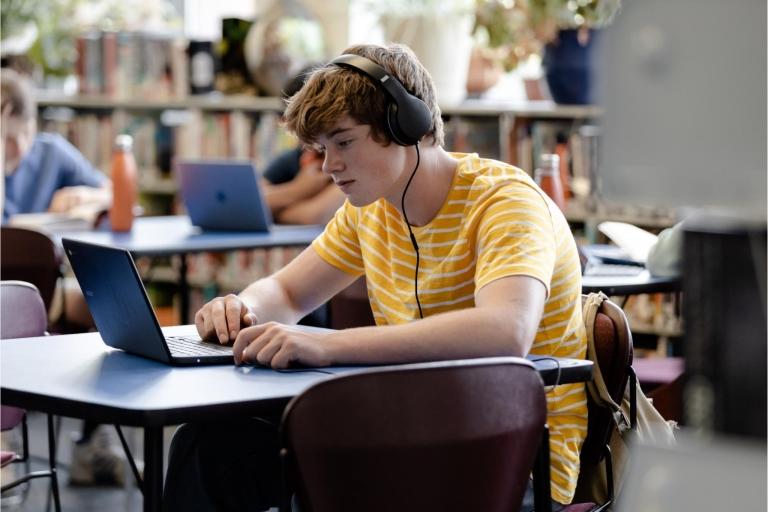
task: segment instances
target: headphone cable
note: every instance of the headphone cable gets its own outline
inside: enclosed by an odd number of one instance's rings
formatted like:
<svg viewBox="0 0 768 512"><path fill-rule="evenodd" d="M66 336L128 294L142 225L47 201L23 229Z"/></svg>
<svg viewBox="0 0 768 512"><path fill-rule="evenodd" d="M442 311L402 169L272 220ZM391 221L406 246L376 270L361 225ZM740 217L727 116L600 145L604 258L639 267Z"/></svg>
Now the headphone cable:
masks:
<svg viewBox="0 0 768 512"><path fill-rule="evenodd" d="M419 247L407 216L404 202L406 193L419 167L420 161L420 154L418 141L415 146L417 157L417 162L405 187L401 199L401 208L403 215L410 237L410 239L416 254L416 265L414 277L414 292L420 318L423 318L423 314L418 293L418 277L420 261Z"/></svg>

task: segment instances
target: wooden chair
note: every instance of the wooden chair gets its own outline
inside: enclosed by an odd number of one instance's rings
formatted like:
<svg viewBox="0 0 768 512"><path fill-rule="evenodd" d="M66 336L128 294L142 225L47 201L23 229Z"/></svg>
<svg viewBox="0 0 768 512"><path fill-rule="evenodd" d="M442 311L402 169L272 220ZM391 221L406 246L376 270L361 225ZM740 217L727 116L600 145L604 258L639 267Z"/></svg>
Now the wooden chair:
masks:
<svg viewBox="0 0 768 512"><path fill-rule="evenodd" d="M283 417L282 428L288 497L295 489L302 511L327 512L364 511L482 510L486 512L518 510L521 504L545 424L546 406L541 378L531 363L521 358L493 358L418 364L364 371L331 379L313 386L290 402Z"/></svg>
<svg viewBox="0 0 768 512"><path fill-rule="evenodd" d="M580 454L581 471L574 501L571 505L565 508L565 512L600 511L608 509L612 504L614 499L612 459L609 444L614 422L610 409L598 405L587 392L588 416L588 428L587 435ZM632 369L633 353L632 335L624 311L608 299L602 302L594 321L594 340L596 355L602 376L610 395L617 403L621 403L628 382L632 379L632 385L634 390L634 374ZM596 504L591 502L585 491L584 474L595 471L605 471L607 476L606 503ZM584 302L587 296L582 297Z"/></svg>
<svg viewBox="0 0 768 512"><path fill-rule="evenodd" d="M43 301L36 287L29 283L18 281L0 281L0 315L2 319L0 326L0 339L41 336L46 334L47 314ZM29 466L29 444L26 420L26 411L14 407L2 406L2 432L19 426L22 430L22 453L2 452L2 466L17 462L25 462L27 474L9 483L2 485L0 492L4 492L30 480L45 477L51 479L51 490L56 512L61 510L58 485L55 452L56 454L55 432L52 414L47 415L48 450L49 470L31 472Z"/></svg>
<svg viewBox="0 0 768 512"><path fill-rule="evenodd" d="M368 297L365 277L360 277L354 283L344 290L340 292L329 301L329 305L330 327L334 329L342 329L365 326L375 325L375 324Z"/></svg>
<svg viewBox="0 0 768 512"><path fill-rule="evenodd" d="M50 311L51 305L58 280L61 276L62 255L60 250L51 239L43 232L22 228L3 226L0 230L0 274L3 280L14 280L25 281L36 286L44 303L46 311Z"/></svg>

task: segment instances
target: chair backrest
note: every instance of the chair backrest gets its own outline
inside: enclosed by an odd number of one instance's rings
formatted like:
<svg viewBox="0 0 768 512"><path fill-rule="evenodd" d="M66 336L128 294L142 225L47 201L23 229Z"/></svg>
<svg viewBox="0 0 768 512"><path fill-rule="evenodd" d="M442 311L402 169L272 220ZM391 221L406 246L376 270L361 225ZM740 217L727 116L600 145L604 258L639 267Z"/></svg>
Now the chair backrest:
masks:
<svg viewBox="0 0 768 512"><path fill-rule="evenodd" d="M44 335L47 327L47 315L45 306L38 290L33 284L21 281L0 281L0 323L0 339L31 337Z"/></svg>
<svg viewBox="0 0 768 512"><path fill-rule="evenodd" d="M375 325L375 323L368 296L365 276L357 279L354 283L336 295L329 301L330 327L334 329L344 329L349 328Z"/></svg>
<svg viewBox="0 0 768 512"><path fill-rule="evenodd" d="M633 350L632 337L628 322L622 309L606 298L600 306L594 322L594 334L595 350L606 387L615 402L621 403L628 380L633 358ZM613 423L613 418L610 410L597 404L588 393L588 432L581 451L581 464L598 464L604 456L604 447L608 443Z"/></svg>
<svg viewBox="0 0 768 512"><path fill-rule="evenodd" d="M32 284L20 281L0 281L0 339L40 336L45 335L47 324L47 315L46 310L37 288ZM15 407L3 406L0 412L0 430L5 431L14 427L20 423L26 411Z"/></svg>
<svg viewBox="0 0 768 512"><path fill-rule="evenodd" d="M0 230L0 277L4 280L17 280L24 281L34 284L38 289L47 310L49 310L53 297L57 281L61 273L61 253L53 241L44 233L29 229L3 226Z"/></svg>
<svg viewBox="0 0 768 512"><path fill-rule="evenodd" d="M474 360L419 364L373 370L339 377L319 383L292 400L283 417L283 441L290 470L288 480L294 483L304 512L462 510L507 511L519 508L540 441L546 417L546 404L541 379L531 363L521 358L493 358Z"/></svg>

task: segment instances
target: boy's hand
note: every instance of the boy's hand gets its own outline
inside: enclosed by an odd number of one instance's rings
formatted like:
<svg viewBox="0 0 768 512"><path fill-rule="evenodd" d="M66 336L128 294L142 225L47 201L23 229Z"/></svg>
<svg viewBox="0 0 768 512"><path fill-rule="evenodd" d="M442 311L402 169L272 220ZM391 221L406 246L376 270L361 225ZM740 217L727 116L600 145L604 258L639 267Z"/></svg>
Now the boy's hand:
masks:
<svg viewBox="0 0 768 512"><path fill-rule="evenodd" d="M257 317L248 305L239 297L233 294L223 297L217 297L206 304L195 314L195 325L200 336L204 339L216 339L222 344L234 342L243 327L257 324Z"/></svg>
<svg viewBox="0 0 768 512"><path fill-rule="evenodd" d="M242 329L234 342L233 350L236 364L254 363L275 368L286 368L295 364L314 367L327 366L333 363L330 353L330 336L335 333L309 332L300 330L295 327L273 322L269 322L261 325L256 325Z"/></svg>

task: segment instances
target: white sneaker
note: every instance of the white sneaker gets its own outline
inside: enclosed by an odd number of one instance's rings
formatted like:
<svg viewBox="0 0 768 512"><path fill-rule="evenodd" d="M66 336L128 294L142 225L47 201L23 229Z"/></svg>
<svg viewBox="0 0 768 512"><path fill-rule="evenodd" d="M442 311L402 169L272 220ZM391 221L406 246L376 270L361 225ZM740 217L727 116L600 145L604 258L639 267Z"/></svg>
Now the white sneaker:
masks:
<svg viewBox="0 0 768 512"><path fill-rule="evenodd" d="M70 485L88 486L93 485L116 486L124 486L126 477L126 466L125 455L121 447L114 442L109 434L109 430L103 427L98 427L92 435L89 441L81 443L74 442L69 477Z"/></svg>

